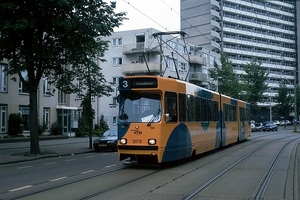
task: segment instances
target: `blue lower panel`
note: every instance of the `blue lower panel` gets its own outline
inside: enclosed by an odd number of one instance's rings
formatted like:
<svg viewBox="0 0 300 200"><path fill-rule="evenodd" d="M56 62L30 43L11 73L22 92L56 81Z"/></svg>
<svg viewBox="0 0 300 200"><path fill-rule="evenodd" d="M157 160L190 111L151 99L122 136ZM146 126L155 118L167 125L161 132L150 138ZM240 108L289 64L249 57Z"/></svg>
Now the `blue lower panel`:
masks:
<svg viewBox="0 0 300 200"><path fill-rule="evenodd" d="M185 158L191 156L192 146L192 144L190 134L188 129L186 125L184 124L179 124L172 132L168 140L163 156L162 162L166 162L173 161Z"/></svg>

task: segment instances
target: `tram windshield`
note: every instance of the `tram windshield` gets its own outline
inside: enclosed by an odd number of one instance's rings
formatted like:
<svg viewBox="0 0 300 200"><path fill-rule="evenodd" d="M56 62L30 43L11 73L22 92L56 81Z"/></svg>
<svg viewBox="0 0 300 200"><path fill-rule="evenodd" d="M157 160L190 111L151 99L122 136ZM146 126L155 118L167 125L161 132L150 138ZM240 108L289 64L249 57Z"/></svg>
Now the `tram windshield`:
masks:
<svg viewBox="0 0 300 200"><path fill-rule="evenodd" d="M128 93L124 98L122 102L120 102L120 110L119 121L122 122L144 122L149 124L154 122L159 122L161 119L161 99L159 94L146 94L132 93Z"/></svg>

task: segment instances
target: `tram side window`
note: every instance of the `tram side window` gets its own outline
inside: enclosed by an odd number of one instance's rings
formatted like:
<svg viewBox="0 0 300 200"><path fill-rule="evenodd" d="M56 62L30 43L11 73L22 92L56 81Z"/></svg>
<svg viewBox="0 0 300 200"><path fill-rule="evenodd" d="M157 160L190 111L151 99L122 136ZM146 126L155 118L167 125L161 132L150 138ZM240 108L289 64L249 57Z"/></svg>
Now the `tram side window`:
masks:
<svg viewBox="0 0 300 200"><path fill-rule="evenodd" d="M196 105L196 120L197 122L201 122L202 120L202 111L201 102L201 98L200 97L196 97L196 103L195 101Z"/></svg>
<svg viewBox="0 0 300 200"><path fill-rule="evenodd" d="M218 102L214 101L211 101L211 114L212 118L211 116L211 121L218 121Z"/></svg>
<svg viewBox="0 0 300 200"><path fill-rule="evenodd" d="M230 116L229 111L230 113L229 109L229 105L228 104L224 104L223 106L224 120L225 121L230 121L229 118L229 114Z"/></svg>
<svg viewBox="0 0 300 200"><path fill-rule="evenodd" d="M203 119L202 117L203 122L207 122L210 121L211 116L211 112L209 100L207 99L202 99L202 109Z"/></svg>
<svg viewBox="0 0 300 200"><path fill-rule="evenodd" d="M240 121L250 121L250 109L248 108L240 107Z"/></svg>
<svg viewBox="0 0 300 200"><path fill-rule="evenodd" d="M232 108L232 121L237 121L237 106L231 106Z"/></svg>
<svg viewBox="0 0 300 200"><path fill-rule="evenodd" d="M246 112L245 108L241 107L240 108L240 121L245 121L246 117Z"/></svg>
<svg viewBox="0 0 300 200"><path fill-rule="evenodd" d="M194 106L194 96L190 95L187 96L188 104L188 121L191 122L195 121L195 118L194 113L195 115Z"/></svg>
<svg viewBox="0 0 300 200"><path fill-rule="evenodd" d="M185 121L186 121L186 95L184 94L179 94L179 118L180 122Z"/></svg>
<svg viewBox="0 0 300 200"><path fill-rule="evenodd" d="M223 105L224 115L224 120L227 121L235 121L237 120L236 111L236 106L225 104Z"/></svg>
<svg viewBox="0 0 300 200"><path fill-rule="evenodd" d="M172 92L166 92L165 95L165 113L167 114L167 118L166 121L169 122L177 122L177 97L176 93Z"/></svg>

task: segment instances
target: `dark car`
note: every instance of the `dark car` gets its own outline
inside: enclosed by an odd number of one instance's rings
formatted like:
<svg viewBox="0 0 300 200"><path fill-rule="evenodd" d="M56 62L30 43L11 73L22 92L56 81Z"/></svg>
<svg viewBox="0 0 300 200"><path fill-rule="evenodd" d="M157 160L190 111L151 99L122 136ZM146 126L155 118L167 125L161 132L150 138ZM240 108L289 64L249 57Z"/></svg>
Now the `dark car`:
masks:
<svg viewBox="0 0 300 200"><path fill-rule="evenodd" d="M263 128L263 132L268 131L278 131L278 126L273 123L269 123L265 124Z"/></svg>
<svg viewBox="0 0 300 200"><path fill-rule="evenodd" d="M95 150L95 151L106 150L111 150L116 151L117 149L117 140L118 142L117 135L117 130L107 130L103 135L93 141L93 146Z"/></svg>

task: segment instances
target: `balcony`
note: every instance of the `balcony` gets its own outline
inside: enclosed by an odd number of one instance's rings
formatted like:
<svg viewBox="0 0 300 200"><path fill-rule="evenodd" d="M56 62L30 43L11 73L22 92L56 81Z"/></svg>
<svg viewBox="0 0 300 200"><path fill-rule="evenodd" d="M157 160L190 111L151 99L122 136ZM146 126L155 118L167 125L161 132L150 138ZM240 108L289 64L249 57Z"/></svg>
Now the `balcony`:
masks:
<svg viewBox="0 0 300 200"><path fill-rule="evenodd" d="M197 64L206 65L206 58L198 55L191 55L189 56L190 60L190 63L193 64Z"/></svg>
<svg viewBox="0 0 300 200"><path fill-rule="evenodd" d="M202 72L191 72L189 78L190 81L196 81L207 82L208 78L208 75Z"/></svg>
<svg viewBox="0 0 300 200"><path fill-rule="evenodd" d="M123 75L149 75L148 69L146 63L133 63L129 64L123 64L122 67L123 71ZM151 75L159 75L160 73L160 64L158 63L148 63L148 65Z"/></svg>
<svg viewBox="0 0 300 200"><path fill-rule="evenodd" d="M160 53L160 49L158 44L152 43L152 44L149 48L146 43L137 43L133 44L124 44L123 47L123 51L122 49L123 54L135 54L151 52L152 53Z"/></svg>

